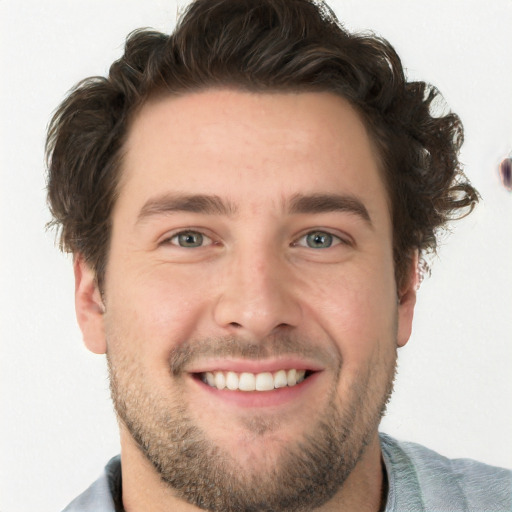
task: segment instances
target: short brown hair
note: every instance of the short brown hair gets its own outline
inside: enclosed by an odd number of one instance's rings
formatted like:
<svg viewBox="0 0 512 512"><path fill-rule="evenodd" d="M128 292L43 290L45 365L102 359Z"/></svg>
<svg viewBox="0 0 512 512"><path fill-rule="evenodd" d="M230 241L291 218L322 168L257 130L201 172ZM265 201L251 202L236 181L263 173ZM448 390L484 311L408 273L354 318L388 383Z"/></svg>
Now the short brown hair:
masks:
<svg viewBox="0 0 512 512"><path fill-rule="evenodd" d="M178 94L214 87L231 87L253 91L328 91L346 98L360 113L378 150L392 209L395 272L398 286L406 275L412 252L417 249L423 254L436 248L436 232L449 221L471 211L479 196L463 174L458 161L458 153L463 140L463 129L459 119L453 112L438 117L431 106L441 96L434 87L422 82L407 82L398 55L387 41L373 35L347 33L324 2L304 0L196 0L188 7L171 36L148 30L135 31L127 38L124 55L111 66L108 77L91 77L80 82L59 107L49 125L47 144L48 180L48 197L55 224L61 227L60 242L63 249L82 255L95 271L100 285L104 276L111 230L111 211L115 202L124 142L133 115L147 99L158 94Z"/></svg>

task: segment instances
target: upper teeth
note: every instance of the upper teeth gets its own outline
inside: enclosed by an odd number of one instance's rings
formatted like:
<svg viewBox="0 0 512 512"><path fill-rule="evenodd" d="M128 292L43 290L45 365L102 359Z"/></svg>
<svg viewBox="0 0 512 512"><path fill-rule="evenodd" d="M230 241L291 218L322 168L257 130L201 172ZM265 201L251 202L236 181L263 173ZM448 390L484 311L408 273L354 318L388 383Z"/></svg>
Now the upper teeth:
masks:
<svg viewBox="0 0 512 512"><path fill-rule="evenodd" d="M238 373L231 371L223 372L225 371L206 372L202 374L202 380L210 386L221 390L226 388L230 390L249 391L268 391L279 388L289 386L293 386L303 381L305 377L305 370L289 369L291 370L280 370L276 372L266 372L254 374L246 372Z"/></svg>

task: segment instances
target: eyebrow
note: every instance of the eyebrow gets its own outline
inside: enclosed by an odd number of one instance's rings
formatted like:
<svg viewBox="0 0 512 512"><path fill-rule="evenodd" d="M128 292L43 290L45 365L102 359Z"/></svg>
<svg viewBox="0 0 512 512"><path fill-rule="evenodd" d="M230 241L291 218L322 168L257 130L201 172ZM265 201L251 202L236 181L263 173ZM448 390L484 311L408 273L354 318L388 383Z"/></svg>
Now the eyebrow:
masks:
<svg viewBox="0 0 512 512"><path fill-rule="evenodd" d="M189 212L202 214L234 216L237 212L237 207L230 202L224 200L216 195L194 194L166 194L149 199L142 208L137 217L137 224L152 216L165 215L180 212ZM368 210L360 199L351 195L327 194L294 194L290 200L288 210L290 214L316 214L332 212L344 212L357 215L371 227L373 226Z"/></svg>
<svg viewBox="0 0 512 512"><path fill-rule="evenodd" d="M236 208L233 204L224 201L219 197L214 195L192 194L165 194L150 199L145 203L138 215L137 222L138 223L152 216L171 214L177 212L188 212L204 214L227 215L232 215L236 213Z"/></svg>
<svg viewBox="0 0 512 512"><path fill-rule="evenodd" d="M344 212L356 215L366 222L369 226L373 228L372 220L367 209L361 200L352 195L326 194L313 194L309 195L297 194L292 197L290 204L290 213L299 214L313 214L333 212Z"/></svg>

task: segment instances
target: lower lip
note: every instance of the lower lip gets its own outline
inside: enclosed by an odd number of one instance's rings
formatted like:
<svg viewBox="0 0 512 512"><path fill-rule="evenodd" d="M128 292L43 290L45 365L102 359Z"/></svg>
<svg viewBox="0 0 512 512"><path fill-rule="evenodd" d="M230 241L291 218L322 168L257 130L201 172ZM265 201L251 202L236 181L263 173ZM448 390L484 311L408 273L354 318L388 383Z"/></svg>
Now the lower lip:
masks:
<svg viewBox="0 0 512 512"><path fill-rule="evenodd" d="M315 372L309 376L302 382L294 386L275 389L271 391L252 391L248 392L225 389L220 390L205 383L198 377L193 377L193 381L198 385L201 390L208 393L211 397L239 407L252 408L260 408L281 406L300 398L309 391L318 379L322 372Z"/></svg>

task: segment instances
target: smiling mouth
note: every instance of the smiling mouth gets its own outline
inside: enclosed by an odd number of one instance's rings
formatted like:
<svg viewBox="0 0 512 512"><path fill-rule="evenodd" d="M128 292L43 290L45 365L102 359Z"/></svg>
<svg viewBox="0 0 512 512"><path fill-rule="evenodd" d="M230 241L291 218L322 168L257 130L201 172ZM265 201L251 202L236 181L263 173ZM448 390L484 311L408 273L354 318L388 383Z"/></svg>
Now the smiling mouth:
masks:
<svg viewBox="0 0 512 512"><path fill-rule="evenodd" d="M205 372L197 374L198 378L207 385L213 388L220 390L227 389L233 391L251 392L252 391L270 391L281 388L290 387L294 387L302 382L315 372L307 370L298 370L294 369L284 370L284 369L273 372L251 373L247 372L221 371Z"/></svg>

